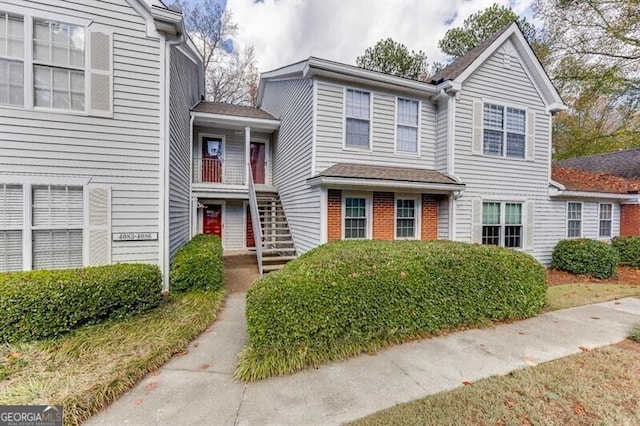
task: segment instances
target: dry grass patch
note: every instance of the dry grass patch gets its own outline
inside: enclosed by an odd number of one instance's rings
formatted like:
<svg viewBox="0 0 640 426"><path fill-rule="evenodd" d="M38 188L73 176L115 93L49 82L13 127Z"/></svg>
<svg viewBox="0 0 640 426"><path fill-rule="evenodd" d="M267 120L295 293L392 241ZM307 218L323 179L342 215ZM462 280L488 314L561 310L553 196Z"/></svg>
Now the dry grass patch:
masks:
<svg viewBox="0 0 640 426"><path fill-rule="evenodd" d="M611 284L589 283L576 283L572 284L568 284L552 286L547 289L547 310L556 310L613 300L634 296L640 296L640 285Z"/></svg>
<svg viewBox="0 0 640 426"><path fill-rule="evenodd" d="M138 317L81 328L70 334L56 339L22 344L0 345L0 405L21 404L62 404L64 408L64 422L68 425L78 424L114 400L148 372L158 368L174 354L184 349L187 344L210 325L223 303L224 291L203 293L188 293L174 296L156 309Z"/></svg>
<svg viewBox="0 0 640 426"><path fill-rule="evenodd" d="M555 425L578 424L640 424L640 386L636 383L640 373L640 357L636 351L626 349L622 346L611 346L516 371L508 375L484 379L467 386L394 407L357 421L353 425L457 425L462 424L485 425L527 425L536 424ZM636 349L640 344L627 341L627 345L634 345Z"/></svg>

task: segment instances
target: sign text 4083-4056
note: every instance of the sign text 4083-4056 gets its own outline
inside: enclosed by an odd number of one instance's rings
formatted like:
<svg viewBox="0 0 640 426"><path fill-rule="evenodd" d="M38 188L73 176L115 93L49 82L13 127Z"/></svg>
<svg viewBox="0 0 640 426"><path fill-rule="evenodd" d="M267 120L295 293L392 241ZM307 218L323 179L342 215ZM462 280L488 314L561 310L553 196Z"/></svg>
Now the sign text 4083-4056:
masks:
<svg viewBox="0 0 640 426"><path fill-rule="evenodd" d="M129 232L127 233L113 233L112 237L113 241L141 241L158 240L158 232Z"/></svg>

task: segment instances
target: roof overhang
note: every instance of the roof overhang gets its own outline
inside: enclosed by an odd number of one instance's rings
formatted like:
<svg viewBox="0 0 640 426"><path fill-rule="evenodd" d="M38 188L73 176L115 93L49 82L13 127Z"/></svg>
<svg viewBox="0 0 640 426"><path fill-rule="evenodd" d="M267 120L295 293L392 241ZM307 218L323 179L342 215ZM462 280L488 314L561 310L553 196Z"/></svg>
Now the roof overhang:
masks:
<svg viewBox="0 0 640 426"><path fill-rule="evenodd" d="M603 199L628 201L638 200L638 194L612 193L610 192L583 191L565 190L561 190L557 188L551 187L549 189L549 196L555 198L582 198Z"/></svg>
<svg viewBox="0 0 640 426"><path fill-rule="evenodd" d="M357 178L336 177L328 176L318 176L307 179L307 183L311 186L321 186L339 188L344 188L354 190L391 189L409 192L423 192L447 194L448 193L461 191L465 189L465 184L459 183L452 183L448 184L442 183L431 183L411 181L390 180Z"/></svg>
<svg viewBox="0 0 640 426"><path fill-rule="evenodd" d="M217 127L231 129L243 129L246 127L259 131L272 132L276 130L280 127L280 120L236 116L192 111L191 116L194 121L194 125L198 126Z"/></svg>

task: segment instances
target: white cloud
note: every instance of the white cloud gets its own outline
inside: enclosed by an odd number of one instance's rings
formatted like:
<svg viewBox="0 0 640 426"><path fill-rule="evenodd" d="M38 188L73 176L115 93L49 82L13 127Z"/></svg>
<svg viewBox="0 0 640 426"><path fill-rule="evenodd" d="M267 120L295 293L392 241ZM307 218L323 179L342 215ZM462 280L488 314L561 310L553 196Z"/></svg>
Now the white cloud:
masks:
<svg viewBox="0 0 640 426"><path fill-rule="evenodd" d="M241 46L254 45L260 71L266 71L314 56L354 65L356 57L362 54L366 48L375 44L378 40L389 37L404 44L411 50L422 50L427 53L429 61L445 61L444 57L437 47L437 42L450 27L460 26L466 17L495 3L510 5L518 14L526 14L532 0L330 0L267 0L257 3L251 0L227 0L227 8L232 11L234 21L238 24L239 33L235 43ZM444 23L452 20L449 25Z"/></svg>

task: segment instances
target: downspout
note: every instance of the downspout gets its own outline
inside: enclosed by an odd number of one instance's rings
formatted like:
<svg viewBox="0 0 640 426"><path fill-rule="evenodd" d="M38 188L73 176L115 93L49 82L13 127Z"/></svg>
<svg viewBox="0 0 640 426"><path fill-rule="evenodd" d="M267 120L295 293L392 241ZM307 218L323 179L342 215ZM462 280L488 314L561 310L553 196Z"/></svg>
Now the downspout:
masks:
<svg viewBox="0 0 640 426"><path fill-rule="evenodd" d="M449 176L455 176L455 117L456 111L455 98L455 94L450 94L447 100L448 115L447 138L447 167L446 169ZM449 199L449 228L450 232L449 239L455 242L456 238L456 222L455 218L456 210L456 200L459 196L459 193L455 194L452 194Z"/></svg>
<svg viewBox="0 0 640 426"><path fill-rule="evenodd" d="M171 47L184 43L184 38L182 34L178 35L176 39L171 40L167 40L165 34L161 33L160 41L164 48L161 48L160 86L161 110L162 124L160 130L160 141L161 145L160 154L160 195L159 200L160 210L159 214L160 218L160 230L159 234L160 246L160 263L163 280L163 292L169 291L169 271L170 267L169 250L170 237L169 232L169 189L170 139L170 77Z"/></svg>
<svg viewBox="0 0 640 426"><path fill-rule="evenodd" d="M189 235L191 239L195 234L193 231L193 214L194 210L193 187L192 189L193 181L193 161L194 147L193 132L194 116L190 114L189 135Z"/></svg>

